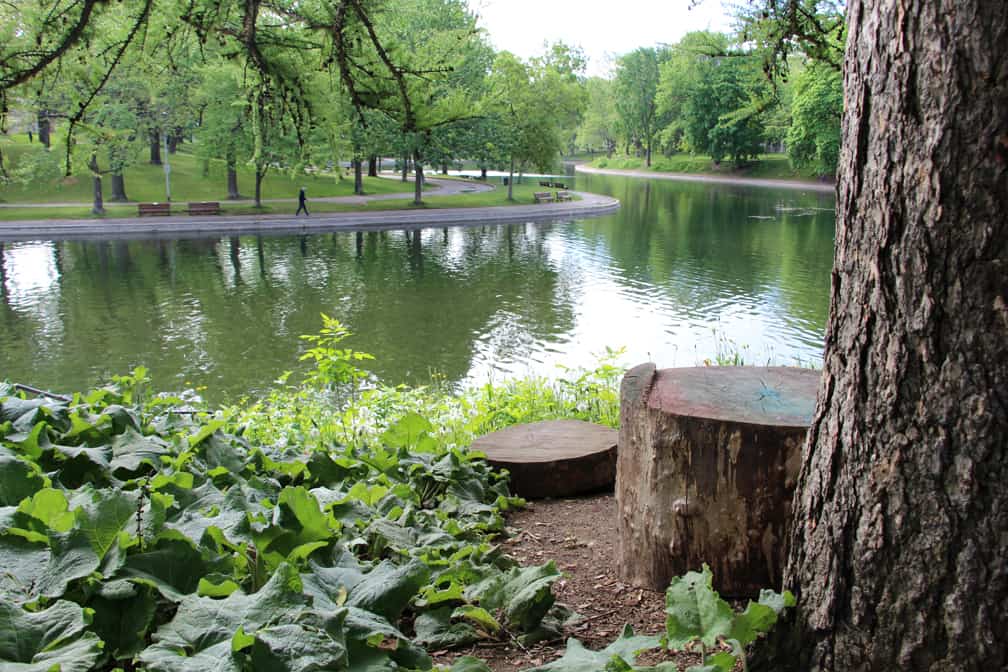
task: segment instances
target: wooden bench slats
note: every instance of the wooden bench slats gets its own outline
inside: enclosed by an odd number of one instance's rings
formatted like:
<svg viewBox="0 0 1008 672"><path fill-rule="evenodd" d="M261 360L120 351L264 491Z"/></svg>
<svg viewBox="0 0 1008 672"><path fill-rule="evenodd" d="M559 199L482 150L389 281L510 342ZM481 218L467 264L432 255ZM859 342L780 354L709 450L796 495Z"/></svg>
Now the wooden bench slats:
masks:
<svg viewBox="0 0 1008 672"><path fill-rule="evenodd" d="M219 215L221 211L219 202L189 202L187 205L188 214L193 215Z"/></svg>
<svg viewBox="0 0 1008 672"><path fill-rule="evenodd" d="M534 199L536 203L553 202L554 200L554 196L552 192L534 192Z"/></svg>
<svg viewBox="0 0 1008 672"><path fill-rule="evenodd" d="M170 216L170 203L156 203L138 203L138 216Z"/></svg>

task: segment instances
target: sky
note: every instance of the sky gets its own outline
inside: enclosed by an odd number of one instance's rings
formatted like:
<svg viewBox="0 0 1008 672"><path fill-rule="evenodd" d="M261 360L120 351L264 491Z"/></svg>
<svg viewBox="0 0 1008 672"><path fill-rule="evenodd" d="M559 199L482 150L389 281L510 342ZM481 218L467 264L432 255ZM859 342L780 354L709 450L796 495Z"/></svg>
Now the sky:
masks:
<svg viewBox="0 0 1008 672"><path fill-rule="evenodd" d="M676 42L687 32L706 29L724 31L730 29L731 21L725 6L725 0L703 0L690 10L691 0L470 0L470 8L480 16L479 25L486 29L495 48L510 51L523 58L542 54L544 42L560 41L582 47L589 59L587 74L604 76L611 71L613 57L631 51L637 47Z"/></svg>

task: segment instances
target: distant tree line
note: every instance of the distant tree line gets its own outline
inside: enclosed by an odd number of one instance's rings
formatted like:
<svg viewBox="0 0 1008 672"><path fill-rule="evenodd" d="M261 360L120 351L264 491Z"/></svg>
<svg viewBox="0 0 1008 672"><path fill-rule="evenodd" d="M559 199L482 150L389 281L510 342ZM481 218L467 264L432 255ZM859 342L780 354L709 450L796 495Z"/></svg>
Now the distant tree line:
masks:
<svg viewBox="0 0 1008 672"><path fill-rule="evenodd" d="M781 17L770 17L761 6L743 6L738 17L741 28L735 35L710 32L691 32L674 44L639 48L618 58L613 78L590 78L585 82L588 102L576 141L583 150L641 157L649 167L656 152L667 156L680 152L709 155L716 165L726 160L742 166L766 151L786 151L794 166L822 175L835 174L840 146L840 127L843 104L842 62L844 31L842 8L830 2L811 2L808 10L820 29L815 40L784 42L790 48L784 54L777 33L781 30Z"/></svg>

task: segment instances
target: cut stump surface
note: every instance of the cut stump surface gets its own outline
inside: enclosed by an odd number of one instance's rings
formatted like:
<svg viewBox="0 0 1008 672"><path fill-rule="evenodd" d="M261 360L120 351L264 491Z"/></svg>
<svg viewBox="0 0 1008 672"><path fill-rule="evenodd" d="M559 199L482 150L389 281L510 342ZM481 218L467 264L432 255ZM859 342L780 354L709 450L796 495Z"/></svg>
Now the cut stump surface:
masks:
<svg viewBox="0 0 1008 672"><path fill-rule="evenodd" d="M511 491L528 499L551 497L563 497L611 488L615 480L618 431L607 427L578 420L548 420L529 424L517 425L483 436L473 443L472 449L486 453L489 464L500 469L507 469L511 475Z"/></svg>
<svg viewBox="0 0 1008 672"><path fill-rule="evenodd" d="M765 587L780 588L791 506L804 438L814 410L820 372L801 368L713 367L656 370L651 364L637 367L625 375L621 391L621 421L616 496L619 508L617 562L623 580L656 590L664 589L672 578L707 563L712 567L716 589L729 596L753 596Z"/></svg>

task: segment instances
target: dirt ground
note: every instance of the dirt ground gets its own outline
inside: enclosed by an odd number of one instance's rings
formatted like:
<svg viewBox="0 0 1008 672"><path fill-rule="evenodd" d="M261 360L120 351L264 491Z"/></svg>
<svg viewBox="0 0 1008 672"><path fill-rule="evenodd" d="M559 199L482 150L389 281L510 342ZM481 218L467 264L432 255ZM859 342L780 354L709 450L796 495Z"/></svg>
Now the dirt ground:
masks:
<svg viewBox="0 0 1008 672"><path fill-rule="evenodd" d="M581 618L568 626L563 640L523 648L512 640L482 643L460 650L433 653L436 663L447 664L463 654L483 658L494 672L511 672L542 665L562 656L567 636L577 638L589 649L601 649L618 637L625 624L631 624L637 634L658 634L665 628L664 594L632 587L619 581L615 571L616 507L612 493L573 499L530 501L528 508L511 514L508 523L514 535L504 542L505 551L523 565L539 565L552 559L565 576L553 586L557 601L577 612ZM676 660L683 667L699 663L699 656L679 655L675 657L654 653L641 656L640 663L653 664L661 660Z"/></svg>

